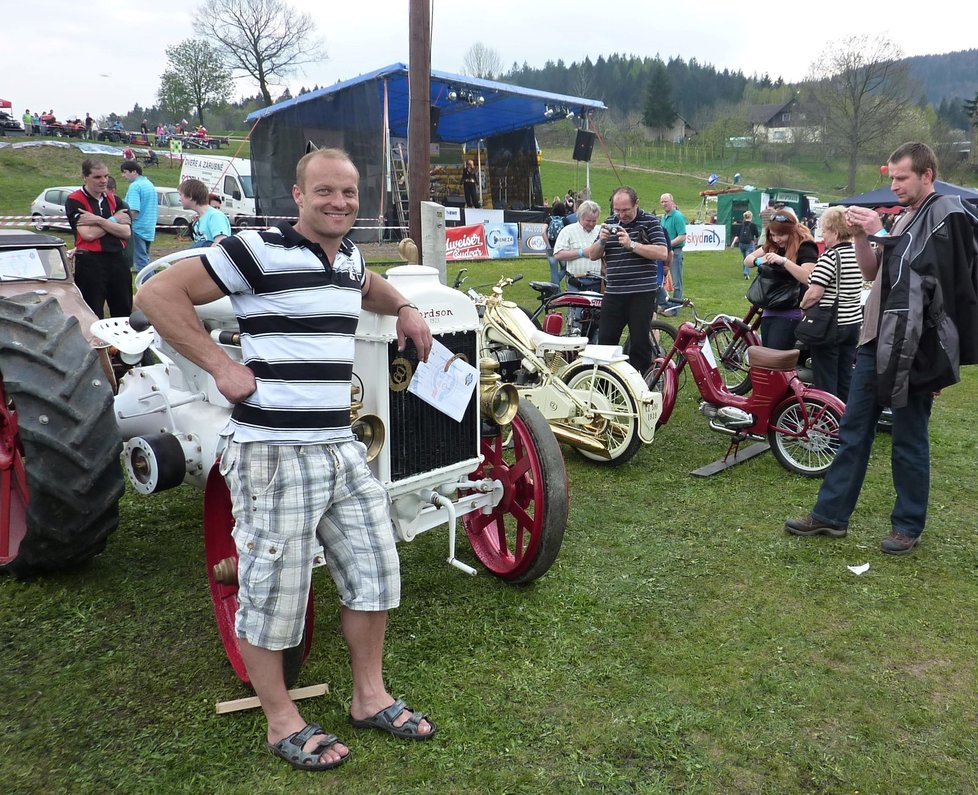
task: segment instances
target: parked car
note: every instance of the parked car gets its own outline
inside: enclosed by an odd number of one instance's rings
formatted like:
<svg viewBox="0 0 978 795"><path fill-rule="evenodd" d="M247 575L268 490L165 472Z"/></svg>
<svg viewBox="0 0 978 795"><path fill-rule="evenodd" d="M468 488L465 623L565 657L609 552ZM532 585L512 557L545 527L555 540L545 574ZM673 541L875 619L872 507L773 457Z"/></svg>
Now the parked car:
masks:
<svg viewBox="0 0 978 795"><path fill-rule="evenodd" d="M159 207L157 225L159 227L170 228L166 231L171 231L179 235L187 232L190 226L197 218L197 213L192 210L187 210L182 207L177 188L156 186Z"/></svg>
<svg viewBox="0 0 978 795"><path fill-rule="evenodd" d="M45 189L32 203L31 214L34 227L39 231L49 228L68 229L67 221L52 221L48 218L65 215L65 204L67 197L78 187L60 186ZM156 187L158 206L158 215L157 226L178 233L185 233L197 217L196 211L186 210L180 204L178 189L171 187Z"/></svg>
<svg viewBox="0 0 978 795"><path fill-rule="evenodd" d="M79 188L77 186L61 186L48 188L41 192L31 205L31 213L33 225L39 232L49 228L66 229L70 228L66 220L49 222L45 219L54 216L65 217L65 204L68 195Z"/></svg>

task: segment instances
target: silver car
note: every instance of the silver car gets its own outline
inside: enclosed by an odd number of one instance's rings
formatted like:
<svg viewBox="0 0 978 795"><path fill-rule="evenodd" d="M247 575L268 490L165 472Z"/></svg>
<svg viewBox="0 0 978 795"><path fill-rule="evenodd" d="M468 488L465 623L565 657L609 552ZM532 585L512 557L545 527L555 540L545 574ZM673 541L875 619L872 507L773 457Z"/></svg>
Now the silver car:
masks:
<svg viewBox="0 0 978 795"><path fill-rule="evenodd" d="M34 227L39 231L51 228L66 230L70 229L64 217L66 198L79 187L75 186L60 186L45 189L32 203L31 214ZM197 219L197 212L183 208L180 203L178 189L170 187L156 187L158 206L157 228L178 233L186 233L190 226Z"/></svg>
<svg viewBox="0 0 978 795"><path fill-rule="evenodd" d="M65 218L65 204L68 195L77 190L78 186L61 186L44 189L31 205L32 222L36 230L41 231L50 228L66 230L70 228ZM60 220L46 220L51 217L60 217Z"/></svg>

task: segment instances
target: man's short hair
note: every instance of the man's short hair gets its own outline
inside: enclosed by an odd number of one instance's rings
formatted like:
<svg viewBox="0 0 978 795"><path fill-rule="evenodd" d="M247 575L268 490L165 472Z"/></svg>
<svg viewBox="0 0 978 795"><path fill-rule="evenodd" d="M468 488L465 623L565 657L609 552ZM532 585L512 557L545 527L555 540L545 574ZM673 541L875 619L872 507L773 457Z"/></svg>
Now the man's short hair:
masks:
<svg viewBox="0 0 978 795"><path fill-rule="evenodd" d="M579 206L577 211L579 219L582 216L593 216L597 217L600 216L601 212L600 206L595 202L591 200L584 200Z"/></svg>
<svg viewBox="0 0 978 795"><path fill-rule="evenodd" d="M222 205L222 200L220 196L214 193L209 193L207 198L207 202L210 203L216 202L218 205Z"/></svg>
<svg viewBox="0 0 978 795"><path fill-rule="evenodd" d="M638 197L636 191L631 186L621 186L614 191L612 195L612 203L615 196L621 194L625 194L629 199L632 206L635 206L638 202Z"/></svg>
<svg viewBox="0 0 978 795"><path fill-rule="evenodd" d="M82 171L83 177L88 177L94 170L107 167L104 161L99 158L86 158L82 164Z"/></svg>
<svg viewBox="0 0 978 795"><path fill-rule="evenodd" d="M910 157L912 172L921 177L928 168L932 170L932 179L936 180L938 175L938 160L936 154L927 144L920 142L907 142L898 147L890 156L888 160L889 163L896 163L906 158Z"/></svg>
<svg viewBox="0 0 978 795"><path fill-rule="evenodd" d="M313 159L320 158L331 159L345 161L351 165L359 176L359 172L348 153L338 148L325 148L312 151L304 155L298 162L296 168L296 183L301 190L304 189L305 175L308 165Z"/></svg>
<svg viewBox="0 0 978 795"><path fill-rule="evenodd" d="M120 170L123 171L135 172L142 175L142 166L135 160L128 159L121 162Z"/></svg>
<svg viewBox="0 0 978 795"><path fill-rule="evenodd" d="M207 187L202 181L192 178L188 178L179 184L179 190L182 195L190 199L196 205L205 205L208 201L208 196L209 192Z"/></svg>

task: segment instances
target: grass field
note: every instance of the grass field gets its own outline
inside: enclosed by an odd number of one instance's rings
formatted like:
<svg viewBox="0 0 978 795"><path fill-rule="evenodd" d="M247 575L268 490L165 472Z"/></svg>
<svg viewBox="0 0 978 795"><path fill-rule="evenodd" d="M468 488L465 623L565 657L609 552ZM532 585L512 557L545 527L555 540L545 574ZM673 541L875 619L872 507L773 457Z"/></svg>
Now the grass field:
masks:
<svg viewBox="0 0 978 795"><path fill-rule="evenodd" d="M5 793L274 793L296 788L335 793L961 793L978 791L976 670L978 578L974 406L978 375L967 367L962 382L934 401L931 515L922 544L910 558L889 558L877 551L892 503L888 437L880 437L848 539L797 539L782 532L783 521L810 508L819 483L789 475L768 453L709 479L692 478L688 472L723 456L728 439L708 430L687 377L673 418L629 464L614 470L584 462L565 447L572 504L563 548L551 572L530 587L512 588L483 572L471 579L446 565L447 534L440 528L401 546L404 604L391 615L386 657L389 687L440 723L440 735L430 743L406 744L346 727L350 682L334 591L325 573L316 574L316 641L298 684L331 683L330 695L302 703L303 713L349 741L354 758L340 770L316 776L293 771L262 750L264 724L257 711L215 716L214 702L245 696L218 643L204 572L200 494L186 487L147 498L126 493L120 527L103 554L84 570L26 582L0 580L0 788ZM704 312L742 312L744 287L737 254L688 254L686 288ZM531 306L529 279L546 275L546 261L469 263L472 285L521 270L526 276L509 294ZM869 572L857 577L846 566L869 562ZM475 564L462 539L460 557Z"/></svg>

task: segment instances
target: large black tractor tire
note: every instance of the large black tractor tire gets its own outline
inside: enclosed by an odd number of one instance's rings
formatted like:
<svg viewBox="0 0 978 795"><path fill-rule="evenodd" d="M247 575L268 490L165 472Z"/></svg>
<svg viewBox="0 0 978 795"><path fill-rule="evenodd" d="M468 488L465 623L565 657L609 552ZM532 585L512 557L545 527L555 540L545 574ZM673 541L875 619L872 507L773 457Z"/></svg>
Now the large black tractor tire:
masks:
<svg viewBox="0 0 978 795"><path fill-rule="evenodd" d="M74 317L66 317L54 298L38 303L35 294L0 300L0 383L8 405L15 412L18 430L14 443L23 458L28 497L24 520L11 529L12 541L8 557L0 571L20 577L81 566L103 550L108 537L119 524L118 500L125 489L120 465L121 437L114 415L112 390L95 351L87 344Z"/></svg>

